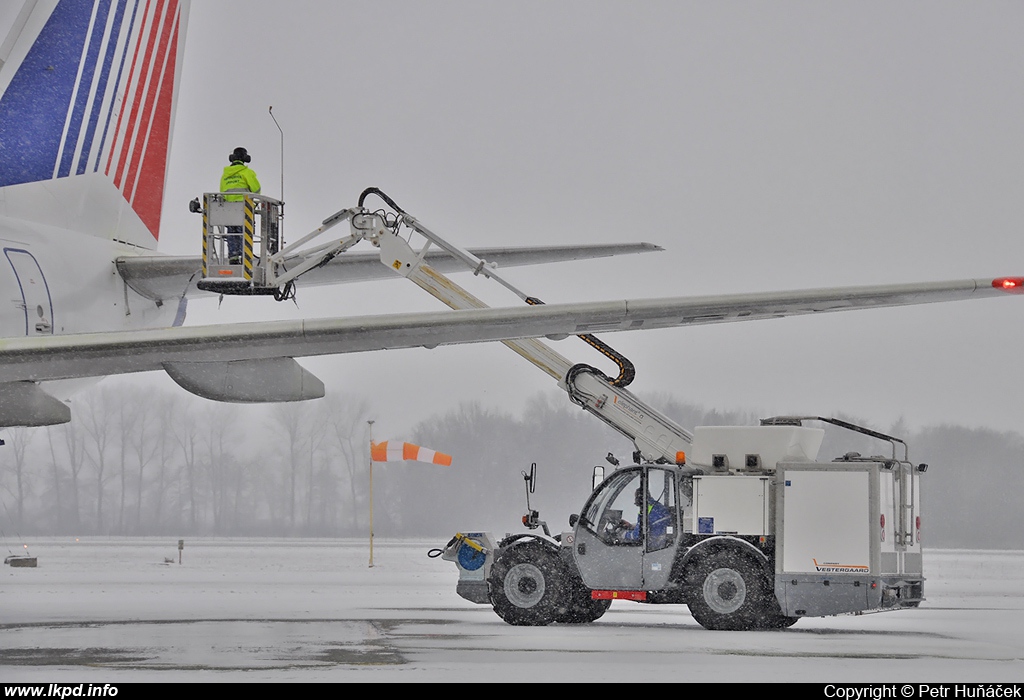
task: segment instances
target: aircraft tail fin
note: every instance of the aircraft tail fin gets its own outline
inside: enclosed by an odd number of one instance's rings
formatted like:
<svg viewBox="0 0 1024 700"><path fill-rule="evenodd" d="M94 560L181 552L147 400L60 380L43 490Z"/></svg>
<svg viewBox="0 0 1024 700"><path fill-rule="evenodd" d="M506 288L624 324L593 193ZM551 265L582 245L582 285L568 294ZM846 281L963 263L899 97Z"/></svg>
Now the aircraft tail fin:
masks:
<svg viewBox="0 0 1024 700"><path fill-rule="evenodd" d="M168 158L190 0L27 0L0 51L0 214L122 241L153 249L158 241Z"/></svg>

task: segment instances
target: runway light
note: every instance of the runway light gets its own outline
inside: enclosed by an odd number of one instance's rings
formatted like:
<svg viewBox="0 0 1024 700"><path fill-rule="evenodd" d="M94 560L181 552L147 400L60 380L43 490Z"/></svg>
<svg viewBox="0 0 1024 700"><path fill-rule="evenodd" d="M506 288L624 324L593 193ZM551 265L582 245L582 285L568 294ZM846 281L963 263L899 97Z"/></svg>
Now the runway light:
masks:
<svg viewBox="0 0 1024 700"><path fill-rule="evenodd" d="M1006 292L1013 293L1024 294L1024 277L1005 277L993 279L992 284L993 288L1001 289Z"/></svg>

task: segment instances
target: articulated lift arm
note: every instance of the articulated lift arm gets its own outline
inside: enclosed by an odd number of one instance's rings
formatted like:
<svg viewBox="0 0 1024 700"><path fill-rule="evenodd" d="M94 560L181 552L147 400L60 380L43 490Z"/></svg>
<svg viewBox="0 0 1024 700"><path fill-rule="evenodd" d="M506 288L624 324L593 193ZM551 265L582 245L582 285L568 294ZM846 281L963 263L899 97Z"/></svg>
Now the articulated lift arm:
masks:
<svg viewBox="0 0 1024 700"><path fill-rule="evenodd" d="M591 335L580 335L582 339L618 365L620 374L613 379L591 366L573 363L540 339L502 341L512 350L556 380L573 401L634 442L639 460L681 462L693 436L673 421L646 404L624 387L634 378L632 364L601 341ZM478 258L446 241L403 211L378 190L372 192L383 197L399 214L389 221L383 214L365 212L352 216L352 230L373 231L368 237L379 246L382 262L453 309L459 310L487 308L485 303L425 263L424 256L433 243L465 263L475 274L494 280L530 305L544 303L527 295L498 274L496 270ZM403 225L425 238L425 245L417 252L398 232Z"/></svg>
<svg viewBox="0 0 1024 700"><path fill-rule="evenodd" d="M532 306L543 302L522 292L496 272L496 267L441 238L403 210L381 191L373 187L362 193L357 207L342 210L324 220L321 226L287 246L283 240L283 202L256 194L208 193L189 204L192 211L203 215L203 277L196 285L201 289L219 294L272 295L280 301L291 297L295 280L366 239L379 248L382 263L407 278L454 310L485 309L488 305L424 262L431 245L441 248L477 275L493 280ZM615 363L620 371L614 379L587 364L575 364L541 340L530 338L502 342L557 381L574 402L635 442L637 460L681 462L693 436L681 427L630 393L625 387L633 380L634 369L628 360L591 334L578 336ZM344 221L350 222L350 235L322 244L305 246ZM379 195L394 212L372 211L363 206L367 195ZM403 226L425 239L418 252L399 234Z"/></svg>

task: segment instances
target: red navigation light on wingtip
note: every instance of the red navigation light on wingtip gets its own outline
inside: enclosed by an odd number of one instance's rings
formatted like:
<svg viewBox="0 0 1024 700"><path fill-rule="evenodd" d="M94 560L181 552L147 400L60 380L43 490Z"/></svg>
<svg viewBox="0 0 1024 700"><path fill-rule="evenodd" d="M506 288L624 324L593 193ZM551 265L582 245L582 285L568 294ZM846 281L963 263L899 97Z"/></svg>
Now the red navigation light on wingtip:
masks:
<svg viewBox="0 0 1024 700"><path fill-rule="evenodd" d="M995 279L991 282L993 287L1011 293L1024 293L1024 277L1004 277Z"/></svg>

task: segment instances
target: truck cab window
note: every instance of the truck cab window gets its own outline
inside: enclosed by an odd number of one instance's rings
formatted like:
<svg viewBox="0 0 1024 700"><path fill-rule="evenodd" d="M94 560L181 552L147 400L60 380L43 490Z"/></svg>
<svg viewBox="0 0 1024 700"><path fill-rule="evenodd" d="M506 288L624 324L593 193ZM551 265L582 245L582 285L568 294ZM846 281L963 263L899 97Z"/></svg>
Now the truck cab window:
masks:
<svg viewBox="0 0 1024 700"><path fill-rule="evenodd" d="M604 486L594 494L583 513L583 525L608 545L639 546L642 542L642 538L636 537L636 519L639 511L635 503L636 493L641 487L641 472L638 468L618 472L605 482Z"/></svg>
<svg viewBox="0 0 1024 700"><path fill-rule="evenodd" d="M647 552L664 549L674 544L678 531L679 514L678 509L677 490L675 484L675 476L671 471L660 469L650 469L648 473L648 483L646 509L648 524Z"/></svg>

